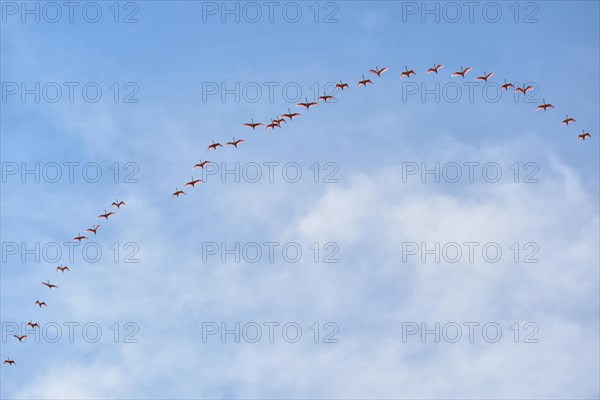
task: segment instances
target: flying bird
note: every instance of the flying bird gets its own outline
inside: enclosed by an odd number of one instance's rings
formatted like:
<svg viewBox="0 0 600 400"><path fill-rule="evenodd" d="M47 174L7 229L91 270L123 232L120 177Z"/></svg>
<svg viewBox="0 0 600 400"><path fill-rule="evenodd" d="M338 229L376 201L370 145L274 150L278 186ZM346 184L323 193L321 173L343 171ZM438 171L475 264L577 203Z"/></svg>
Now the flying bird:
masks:
<svg viewBox="0 0 600 400"><path fill-rule="evenodd" d="M58 288L58 286L50 283L49 280L46 282L41 282L42 284L46 286L50 289L54 288Z"/></svg>
<svg viewBox="0 0 600 400"><path fill-rule="evenodd" d="M435 67L428 69L427 74L433 73L438 74L439 70L443 68L444 68L444 66L440 64L436 65L435 63L434 66Z"/></svg>
<svg viewBox="0 0 600 400"><path fill-rule="evenodd" d="M47 304L43 301L40 302L39 300L36 300L35 304L39 306L41 308L42 306L46 306L47 308Z"/></svg>
<svg viewBox="0 0 600 400"><path fill-rule="evenodd" d="M19 336L15 334L13 336L19 340L19 342L21 342L29 336L25 335Z"/></svg>
<svg viewBox="0 0 600 400"><path fill-rule="evenodd" d="M542 109L545 111L549 108L556 108L553 105L545 102L545 99L543 99L543 104L539 105L541 106L536 107L535 111L538 111Z"/></svg>
<svg viewBox="0 0 600 400"><path fill-rule="evenodd" d="M375 74L379 77L381 77L381 73L382 74L388 70L390 68L384 67L380 69L379 70L377 66L376 65L375 69L371 69L368 71Z"/></svg>
<svg viewBox="0 0 600 400"><path fill-rule="evenodd" d="M176 190L173 194L173 197L178 197L183 194L183 195L187 195L186 194L185 192L180 190L177 187Z"/></svg>
<svg viewBox="0 0 600 400"><path fill-rule="evenodd" d="M115 202L112 202L111 206L116 206L114 207L121 208L119 207L123 206L127 204L123 201L119 201L117 198Z"/></svg>
<svg viewBox="0 0 600 400"><path fill-rule="evenodd" d="M101 227L101 224L97 224L99 225L93 225L93 227L85 230L87 231L85 232L90 232L95 234L93 235L96 235L98 228Z"/></svg>
<svg viewBox="0 0 600 400"><path fill-rule="evenodd" d="M529 85L526 88L524 84L522 88L517 88L516 87L515 92L520 92L524 94L524 95L529 91L533 90L534 89L533 87Z"/></svg>
<svg viewBox="0 0 600 400"><path fill-rule="evenodd" d="M318 96L318 101L322 101L327 102L329 100L335 100L335 97L328 95L324 92L324 95L319 97Z"/></svg>
<svg viewBox="0 0 600 400"><path fill-rule="evenodd" d="M410 78L411 74L413 75L417 75L416 74L413 69L409 70L405 65L405 71L401 73L401 79L405 77Z"/></svg>
<svg viewBox="0 0 600 400"><path fill-rule="evenodd" d="M195 184L203 182L203 180L197 179L196 180L192 177L190 182L188 182L183 186L186 187L188 186L195 187Z"/></svg>
<svg viewBox="0 0 600 400"><path fill-rule="evenodd" d="M563 126L564 125L567 125L568 127L569 123L574 122L572 123L576 122L576 120L572 118L570 118L567 114L565 120L562 121Z"/></svg>
<svg viewBox="0 0 600 400"><path fill-rule="evenodd" d="M81 240L88 239L87 236L83 236L78 233L78 236L74 237L73 240L73 241L77 241L81 242Z"/></svg>
<svg viewBox="0 0 600 400"><path fill-rule="evenodd" d="M506 90L508 90L510 88L514 88L514 85L512 83L508 83L505 78L504 81L505 82L501 87L501 89Z"/></svg>
<svg viewBox="0 0 600 400"><path fill-rule="evenodd" d="M308 102L307 98L305 98L305 102L303 104L302 102L297 104L297 106L306 107L304 108L309 109L314 106L316 106L319 104L316 102Z"/></svg>
<svg viewBox="0 0 600 400"><path fill-rule="evenodd" d="M272 122L265 127L265 130L268 130L269 128L274 130L275 127L280 128L281 128L280 123L278 121L272 120Z"/></svg>
<svg viewBox="0 0 600 400"><path fill-rule="evenodd" d="M494 72L492 72L488 74L487 75L485 71L484 74L485 75L476 78L475 80L483 81L487 82L490 77L494 75Z"/></svg>
<svg viewBox="0 0 600 400"><path fill-rule="evenodd" d="M252 128L254 131L258 126L262 126L263 124L259 122L255 123L254 122L252 118L250 123L244 123L243 126L246 126Z"/></svg>
<svg viewBox="0 0 600 400"><path fill-rule="evenodd" d="M214 149L212 150L216 150L219 147L224 147L219 143L215 143L213 139L212 141L212 144L208 146L207 150Z"/></svg>
<svg viewBox="0 0 600 400"><path fill-rule="evenodd" d="M341 83L336 84L335 88L343 91L345 88L349 89L349 85L347 83L343 83L341 79L340 82Z"/></svg>
<svg viewBox="0 0 600 400"><path fill-rule="evenodd" d="M581 131L583 132L582 134L578 135L578 140L580 139L585 141L587 137L591 137L591 134L586 132L584 131L586 130Z"/></svg>
<svg viewBox="0 0 600 400"><path fill-rule="evenodd" d="M112 212L106 212L106 210L104 210L104 214L99 215L97 218L105 218L107 221L109 217L113 215L116 215L116 213Z"/></svg>
<svg viewBox="0 0 600 400"><path fill-rule="evenodd" d="M465 78L465 76L468 72L472 70L472 67L468 67L464 69L463 68L461 65L461 70L453 73L451 76L453 77L458 76L462 76L460 77Z"/></svg>
<svg viewBox="0 0 600 400"><path fill-rule="evenodd" d="M241 143L246 141L242 139L237 140L236 141L234 137L233 140L229 142L226 143L226 145L234 146L236 148Z"/></svg>
<svg viewBox="0 0 600 400"><path fill-rule="evenodd" d="M34 323L30 320L27 324L27 326L29 326L33 329L35 329L37 327L39 330L39 325L38 323Z"/></svg>
<svg viewBox="0 0 600 400"><path fill-rule="evenodd" d="M362 75L362 80L358 82L357 86L365 86L365 87L369 84L373 84L373 82L369 79L365 79L364 75Z"/></svg>
<svg viewBox="0 0 600 400"><path fill-rule="evenodd" d="M64 273L65 270L70 271L69 267L67 266L58 266L56 269L58 272L59 270Z"/></svg>
<svg viewBox="0 0 600 400"><path fill-rule="evenodd" d="M288 118L291 121L293 118L301 116L301 114L299 113L292 113L289 107L288 109L288 113L286 114L282 114L282 117Z"/></svg>
<svg viewBox="0 0 600 400"><path fill-rule="evenodd" d="M15 361L8 358L5 360L4 360L3 364L16 365Z"/></svg>
<svg viewBox="0 0 600 400"><path fill-rule="evenodd" d="M202 168L202 169L208 164L212 162L210 161L204 161L196 164L192 167L193 169L198 168Z"/></svg>

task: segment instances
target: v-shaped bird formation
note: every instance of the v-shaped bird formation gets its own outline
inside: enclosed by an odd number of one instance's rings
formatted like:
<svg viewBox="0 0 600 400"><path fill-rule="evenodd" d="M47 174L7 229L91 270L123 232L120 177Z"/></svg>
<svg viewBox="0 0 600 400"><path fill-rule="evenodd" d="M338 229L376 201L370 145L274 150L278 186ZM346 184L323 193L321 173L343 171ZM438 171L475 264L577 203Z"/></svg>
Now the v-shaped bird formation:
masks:
<svg viewBox="0 0 600 400"><path fill-rule="evenodd" d="M269 123L256 122L252 117L249 122L242 123L242 126L247 127L255 131L258 127L265 126L266 131L270 130L281 129L283 123L291 122L295 118L300 117L302 114L295 112L293 114L289 107L287 112L270 119ZM317 106L322 103L326 103L336 99L337 92L342 92L350 88L349 84L340 79L339 83L335 84L334 93L328 94L325 92L314 101L310 101L306 98L301 102L297 103L297 106L307 110ZM500 87L503 91L513 90L514 93L521 93L526 96L529 91L534 90L534 87L530 85L518 87L504 79L504 83ZM459 77L463 79L473 70L473 67L466 67L460 66L459 70L452 73L450 77ZM380 79L384 73L391 69L387 67L376 67L367 71ZM482 75L475 78L476 81L482 81L488 84L496 72L489 72L484 71ZM432 68L427 69L426 75L434 74L439 77L440 70L444 68L443 64L434 63ZM405 65L404 70L400 74L400 79L409 78L418 74L414 70ZM543 99L542 104L536 107L534 111L543 110L544 112L557 107ZM362 75L362 79L357 82L357 87L366 87L369 85L373 85L373 81ZM216 151L220 148L225 147L220 143L213 140L206 150L211 151ZM234 140L226 143L226 146L235 147L237 150L239 144L246 141L244 139ZM562 122L563 126L575 123L575 119L567 115ZM591 138L591 134L583 130L582 134L579 134L577 138L584 141L588 138ZM177 189L172 193L172 197L178 198L182 195L186 195L185 191ZM200 163L196 163L192 168L203 168L211 161L201 161ZM190 186L195 187L193 177L192 180L184 185L184 187Z"/></svg>
<svg viewBox="0 0 600 400"><path fill-rule="evenodd" d="M241 125L254 130L265 125L265 131L278 129L282 129L282 124L286 124L296 118L301 117L302 113L292 112L289 107L287 112L270 119L270 123L255 122L253 118ZM341 80L335 86L335 92L330 94L325 93L314 101L309 101L306 97L304 102L296 103L298 107L308 110L322 103L327 103L336 100L335 94L349 90L351 85ZM531 85L518 87L504 79L501 89L506 91L510 90L525 95L535 89ZM465 79L467 75L474 68L461 66L459 70L451 74L451 77L458 77ZM247 140L233 137L231 141L226 142L225 146L236 149ZM374 66L376 67L368 71L379 78L391 68ZM556 108L553 104L546 102L544 98L542 104L536 107L534 111L547 111ZM417 74L414 69L409 69L406 65L399 77L409 79ZM426 70L427 75L434 74L439 77L440 71L444 66L440 64L434 63L432 68ZM369 85L374 85L373 81L362 75L362 79L358 81L356 86L365 88ZM474 80L488 82L495 72L484 72ZM190 180L182 186L194 188L203 181L192 176ZM103 214L97 215L97 219L109 220L117 212L104 210ZM221 143L212 140L212 144L208 145L207 150L215 152L224 147ZM50 290L59 288L59 286L48 279L40 283ZM201 160L192 166L192 169L202 169L212 161L206 160ZM99 229L103 225L99 224L85 230L96 237ZM566 115L562 125L568 126L577 122L574 118ZM110 206L119 209L127 204L117 198ZM584 130L577 136L578 140L585 140L593 136ZM69 266L61 265L56 267L56 271L62 274L71 270ZM38 298L34 303L40 310L48 306L46 302ZM78 233L72 240L79 242L89 240L87 236ZM186 193L177 187L171 197L178 198ZM26 325L33 330L40 328L39 324L30 320ZM15 335L19 343L26 343L27 335ZM14 360L8 357L2 363L11 366L17 365Z"/></svg>

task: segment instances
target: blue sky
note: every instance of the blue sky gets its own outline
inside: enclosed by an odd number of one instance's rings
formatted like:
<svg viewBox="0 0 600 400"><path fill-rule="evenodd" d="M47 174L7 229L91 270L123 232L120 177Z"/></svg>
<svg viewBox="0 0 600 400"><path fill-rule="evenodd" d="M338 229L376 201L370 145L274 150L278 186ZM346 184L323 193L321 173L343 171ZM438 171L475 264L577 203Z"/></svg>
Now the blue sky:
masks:
<svg viewBox="0 0 600 400"><path fill-rule="evenodd" d="M423 2L276 2L273 23L266 3L239 3L239 23L232 14L222 21L224 2L144 1L120 3L116 24L114 2L96 2L102 14L97 23L87 22L80 9L93 10L94 4L81 2L69 22L67 8L54 24L52 11L39 2L40 22L22 11L22 2L2 4L1 47L2 100L1 129L2 182L1 357L15 359L18 365L1 367L1 398L598 398L599 388L598 160L599 118L599 4L593 1L477 2L471 23L464 3L426 3L440 10L440 22L422 12ZM103 254L97 262L87 262L77 250L75 260L25 257L8 251L12 243L50 248L86 231L116 197L128 203L100 228L96 241ZM499 262L486 261L478 250L473 263L464 256L456 263L405 254L410 244L444 245L467 242L496 243L504 254ZM482 83L468 91L475 77L494 71L491 81L531 83L539 90L526 101L506 92L496 101L486 101ZM264 337L257 343L201 336L206 322L233 326L262 325ZM18 343L8 330L31 319L43 326L62 325L62 340ZM437 321L442 327L463 326L463 336L457 343L414 335L402 340L408 322L434 327ZM335 95L339 101L303 111L294 104L342 79L351 89ZM251 249L257 242L263 253L257 262L206 253L213 244ZM265 122L289 109L303 114L276 132L241 127L249 119ZM278 331L270 344L264 322L297 323L304 333L298 343L288 343ZM441 169L461 166L462 180L406 175L413 166L432 168L438 163ZM504 333L497 343L488 343L478 330L471 344L464 323L498 324ZM103 338L92 344L77 330L71 344L64 323L98 324ZM193 176L208 181L178 200L170 196ZM206 153L211 140L226 142L233 137L247 140L238 147ZM496 183L480 174L482 165L499 166L503 174ZM303 249L299 262L287 261L279 250L286 245ZM205 158L214 162L211 176L190 168ZM137 343L123 343L127 322L135 323ZM102 89L98 102L85 101L85 85ZM327 322L337 325L336 343L324 343ZM301 170L303 176L294 184L289 175L281 176L284 165ZM535 325L537 343L524 343L527 322ZM449 76L462 66L474 67L465 80ZM222 171L237 164L243 173L239 182ZM33 93L21 98L22 85L33 89L39 82L40 102ZM40 164L40 179L20 173L23 166L31 169ZM279 243L273 262L268 259L265 243ZM434 62L445 66L437 77L424 73ZM543 99L557 106L553 110L533 112ZM439 101L420 92L438 84ZM61 287L51 293L38 282L48 279ZM263 18L250 23L252 6L259 5ZM391 68L379 78L367 71L375 66ZM399 78L406 65L418 73L409 80ZM63 176L54 183L48 177L57 163ZM375 83L367 88L355 87L363 74ZM76 163L73 182L68 181L66 162ZM247 178L257 165L263 176L256 183ZM573 126L560 126L566 113L578 120ZM72 266L64 275L54 270L59 263ZM576 140L583 129L593 135L589 141ZM459 4L462 16L452 23L454 5ZM303 13L298 22L288 22L296 8ZM468 165L476 166L473 182L467 181ZM34 307L37 298L48 301L47 310ZM319 343L313 343L314 323L319 322ZM516 263L511 247L516 242L520 250ZM114 324L119 323L120 340L114 341ZM517 321L520 334L516 344L512 332ZM522 262L535 248L534 263ZM492 23L496 7L502 11L498 22ZM272 183L267 178L270 164L275 169ZM338 263L322 262L329 253ZM96 169L103 175L91 182Z"/></svg>

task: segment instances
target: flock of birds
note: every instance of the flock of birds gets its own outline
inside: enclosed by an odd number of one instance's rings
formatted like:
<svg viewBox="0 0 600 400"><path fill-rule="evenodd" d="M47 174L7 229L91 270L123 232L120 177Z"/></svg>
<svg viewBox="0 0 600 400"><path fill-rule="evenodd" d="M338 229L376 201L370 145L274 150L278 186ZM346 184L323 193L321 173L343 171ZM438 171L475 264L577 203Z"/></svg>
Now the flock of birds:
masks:
<svg viewBox="0 0 600 400"><path fill-rule="evenodd" d="M288 112L277 116L268 123L256 122L252 118L250 122L241 124L255 131L258 127L265 126L265 130L282 128L282 124L301 116L299 112L293 112L288 107ZM325 93L314 101L309 101L306 97L304 102L297 103L297 106L308 110L320 104L337 99L333 96ZM535 88L531 86L515 87L515 85L504 80L501 89L506 91L510 90L525 95ZM450 76L465 78L473 67L464 68L461 66L460 70L455 72ZM381 79L382 74L388 71L389 67L376 67L368 71ZM232 141L226 142L225 146L236 148L246 140L233 137ZM193 188L204 181L192 176L190 181L184 184L184 188L189 187ZM349 90L349 84L341 80L335 86L335 92ZM554 105L546 102L544 98L543 103L536 107L535 111L554 109ZM401 79L417 75L415 71L406 67L400 75ZM432 68L427 69L426 74L437 74L444 66L440 64L434 64ZM366 87L374 82L362 75L362 79L357 83L357 87ZM207 147L207 151L216 151L224 146L220 143L214 141ZM474 80L488 82L495 72L485 73ZM106 220L117 213L105 211L96 218ZM205 160L194 164L192 169L203 168L212 161ZM96 235L98 230L103 225L97 224L84 231ZM567 126L577 121L567 115L561 123ZM592 135L584 130L578 136L578 140L585 140ZM50 289L59 287L48 280L40 283ZM68 266L61 265L56 267L56 271L63 273L70 270ZM72 240L80 242L89 238L78 233ZM126 203L117 199L111 206L119 209ZM186 194L183 190L176 189L172 196L177 198ZM47 307L46 302L37 299L35 303L39 308ZM26 325L32 329L39 329L39 324L31 321ZM14 336L19 342L23 342L28 335L15 335ZM17 365L14 360L7 358L2 364Z"/></svg>
<svg viewBox="0 0 600 400"><path fill-rule="evenodd" d="M282 128L282 124L301 116L301 113L293 112L288 107L288 112L277 116L268 123L256 122L252 117L250 122L243 123L242 126L255 130L259 127L264 126L265 130ZM310 103L306 97L304 102L297 103L297 106L307 110L320 104L336 99L333 95L329 95L325 93ZM513 84L504 80L504 84L501 85L501 89L505 91L513 90L516 93L521 93L525 96L530 91L535 90L532 85L517 87ZM464 79L473 68L471 67L464 68L461 66L459 70L451 74L452 77L460 77ZM368 71L381 79L382 74L388 71L388 67L380 68L376 66ZM433 64L433 67L428 69L426 75L433 74L439 75L440 70L445 67L440 64ZM554 109L554 105L546 102L544 98L541 105L536 106L535 111ZM350 89L349 83L341 81L335 85L335 94L339 91ZM476 77L475 80L487 82L496 73L492 72L484 72L483 75ZM401 79L417 75L415 71L405 66L405 70L400 75ZM362 79L356 83L358 87L366 87L374 82L362 75ZM225 143L225 146L237 147L246 140L233 138L233 140ZM207 151L213 150L214 151L224 147L220 142L216 142L212 139L212 143L207 147ZM196 184L203 183L203 180L192 178L190 181L184 184L184 188L189 187L194 188ZM203 168L212 161L205 160L195 164L191 169ZM568 125L577 122L567 114L561 124ZM578 136L578 140L585 140L591 137L590 133L584 130ZM176 188L172 195L175 199L186 194L185 191Z"/></svg>
<svg viewBox="0 0 600 400"><path fill-rule="evenodd" d="M97 219L103 219L108 220L111 216L116 215L116 212L111 211L107 212L105 208L104 213L97 216ZM51 283L49 279L40 283L50 290L54 288L59 288L59 286L53 283ZM97 225L92 225L92 227L85 230L85 232L88 232L96 236L98 229L103 225L99 224ZM127 204L123 201L119 201L117 198L110 206L119 209ZM39 323L28 320L30 321L25 325L32 330L40 329ZM89 239L88 236L82 235L79 232L72 240L80 243L81 241ZM65 271L70 271L70 266L58 265L55 270L64 274ZM47 307L47 303L39 298L33 303L40 308ZM22 344L28 336L25 334L22 335L12 334ZM3 362L3 364L16 365L15 359L7 358Z"/></svg>

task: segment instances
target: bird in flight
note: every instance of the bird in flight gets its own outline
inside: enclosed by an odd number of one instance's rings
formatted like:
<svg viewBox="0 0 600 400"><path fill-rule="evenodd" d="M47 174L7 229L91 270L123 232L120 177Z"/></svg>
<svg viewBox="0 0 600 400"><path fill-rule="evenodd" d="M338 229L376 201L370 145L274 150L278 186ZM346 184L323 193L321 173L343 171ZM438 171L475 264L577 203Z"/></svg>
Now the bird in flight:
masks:
<svg viewBox="0 0 600 400"><path fill-rule="evenodd" d="M78 236L74 237L73 240L73 241L77 241L81 242L81 240L88 239L87 236L83 236L78 233Z"/></svg>
<svg viewBox="0 0 600 400"><path fill-rule="evenodd" d="M576 120L572 118L571 118L567 115L566 114L565 120L562 121L563 126L564 125L567 125L568 127L569 123L574 122L572 123L576 122Z"/></svg>
<svg viewBox="0 0 600 400"><path fill-rule="evenodd" d="M508 90L510 88L514 88L514 85L512 83L508 83L505 78L504 82L506 82L500 87L504 90Z"/></svg>
<svg viewBox="0 0 600 400"><path fill-rule="evenodd" d="M304 107L307 109L311 109L310 108L318 105L318 103L316 102L308 102L307 98L305 98L305 102L298 103L297 106Z"/></svg>
<svg viewBox="0 0 600 400"><path fill-rule="evenodd" d="M236 141L234 137L233 140L229 142L226 143L226 145L234 146L236 148L241 143L246 141L242 139L237 140Z"/></svg>
<svg viewBox="0 0 600 400"><path fill-rule="evenodd" d="M275 127L280 128L281 128L280 124L281 123L275 120L271 120L273 121L265 127L265 130L268 130L269 128L274 130Z"/></svg>
<svg viewBox="0 0 600 400"><path fill-rule="evenodd" d="M349 85L347 83L343 83L341 79L340 82L341 83L336 84L335 88L338 89L342 90L342 91L347 88L348 89L349 89Z"/></svg>
<svg viewBox="0 0 600 400"><path fill-rule="evenodd" d="M371 69L368 71L375 74L379 77L381 77L381 73L382 74L388 70L390 68L384 67L380 69L379 70L377 66L376 65L375 69Z"/></svg>
<svg viewBox="0 0 600 400"><path fill-rule="evenodd" d="M16 365L15 361L8 358L5 360L4 360L3 364Z"/></svg>
<svg viewBox="0 0 600 400"><path fill-rule="evenodd" d="M444 66L440 64L434 64L434 67L428 69L427 74L433 73L438 74L439 70L443 68L444 68Z"/></svg>
<svg viewBox="0 0 600 400"><path fill-rule="evenodd" d="M58 288L58 286L50 283L49 280L46 282L41 282L42 284L46 286L50 289L54 288Z"/></svg>
<svg viewBox="0 0 600 400"><path fill-rule="evenodd" d="M534 89L533 87L529 85L526 88L524 84L522 88L517 88L516 87L515 92L520 92L524 94L524 95L529 91L533 90Z"/></svg>
<svg viewBox="0 0 600 400"><path fill-rule="evenodd" d="M36 300L35 304L39 306L41 308L42 306L46 306L47 308L47 304L43 301Z"/></svg>
<svg viewBox="0 0 600 400"><path fill-rule="evenodd" d="M65 270L70 271L69 267L67 266L58 266L56 269L58 272L59 270L64 273Z"/></svg>
<svg viewBox="0 0 600 400"><path fill-rule="evenodd" d="M318 101L322 101L327 102L329 100L335 100L335 97L330 95L327 95L325 91L323 96L318 97Z"/></svg>
<svg viewBox="0 0 600 400"><path fill-rule="evenodd" d="M97 224L99 225L93 225L93 227L91 228L86 229L86 232L90 232L95 234L93 235L96 235L98 228L101 227L101 224Z"/></svg>
<svg viewBox="0 0 600 400"><path fill-rule="evenodd" d="M409 70L405 65L405 72L404 70L401 74L401 79L403 79L405 77L410 78L411 75L416 75L416 74L413 69Z"/></svg>
<svg viewBox="0 0 600 400"><path fill-rule="evenodd" d="M195 187L195 184L203 182L203 180L197 179L195 180L192 176L191 181L190 181L185 184L184 187L191 186L191 187Z"/></svg>
<svg viewBox="0 0 600 400"><path fill-rule="evenodd" d="M472 67L468 67L464 69L463 68L461 65L461 70L453 73L451 76L453 77L458 76L462 76L460 77L465 78L465 76L468 72L472 70Z"/></svg>
<svg viewBox="0 0 600 400"><path fill-rule="evenodd" d="M244 123L243 126L246 126L252 128L254 131L258 126L262 126L263 124L259 122L255 123L254 122L252 118L250 123Z"/></svg>
<svg viewBox="0 0 600 400"><path fill-rule="evenodd" d="M487 82L490 77L494 75L494 72L492 72L488 74L487 75L485 71L484 74L485 75L476 78L475 80L483 81Z"/></svg>
<svg viewBox="0 0 600 400"><path fill-rule="evenodd" d="M13 336L19 340L19 342L21 342L29 336L25 335L19 336L15 334Z"/></svg>
<svg viewBox="0 0 600 400"><path fill-rule="evenodd" d="M578 135L578 140L580 139L585 141L587 137L591 137L591 134L586 132L584 131L586 130L581 131L583 132L582 134Z"/></svg>
<svg viewBox="0 0 600 400"><path fill-rule="evenodd" d="M364 75L362 75L362 80L358 82L357 86L365 86L365 87L369 84L373 84L373 82L369 79L365 79Z"/></svg>
<svg viewBox="0 0 600 400"><path fill-rule="evenodd" d="M208 150L212 149L215 150L219 147L224 147L219 143L215 143L213 139L211 146L210 144L207 149Z"/></svg>
<svg viewBox="0 0 600 400"><path fill-rule="evenodd" d="M117 198L115 202L112 202L111 206L116 206L114 207L121 208L119 207L123 206L127 204L123 201L119 201Z"/></svg>
<svg viewBox="0 0 600 400"><path fill-rule="evenodd" d="M291 121L293 118L301 116L301 114L299 113L292 113L289 107L288 109L288 113L284 114L282 114L282 117L288 118Z"/></svg>
<svg viewBox="0 0 600 400"><path fill-rule="evenodd" d="M37 327L39 330L39 325L38 323L34 323L30 320L27 324L27 326L29 326L33 329L35 329Z"/></svg>
<svg viewBox="0 0 600 400"><path fill-rule="evenodd" d="M176 190L173 194L173 197L179 197L181 195L186 195L186 193L185 192L180 190L177 187Z"/></svg>
<svg viewBox="0 0 600 400"><path fill-rule="evenodd" d="M193 168L193 169L198 168L202 168L202 169L208 164L212 162L210 161L204 161L202 162L201 160L201 162L194 165Z"/></svg>
<svg viewBox="0 0 600 400"><path fill-rule="evenodd" d="M116 215L116 213L112 212L108 212L105 210L104 209L104 214L99 215L97 218L105 218L107 221L109 217L113 215Z"/></svg>
<svg viewBox="0 0 600 400"><path fill-rule="evenodd" d="M538 111L542 109L545 111L549 108L556 108L553 105L545 102L545 99L543 99L543 104L539 105L541 106L536 107L535 111Z"/></svg>

